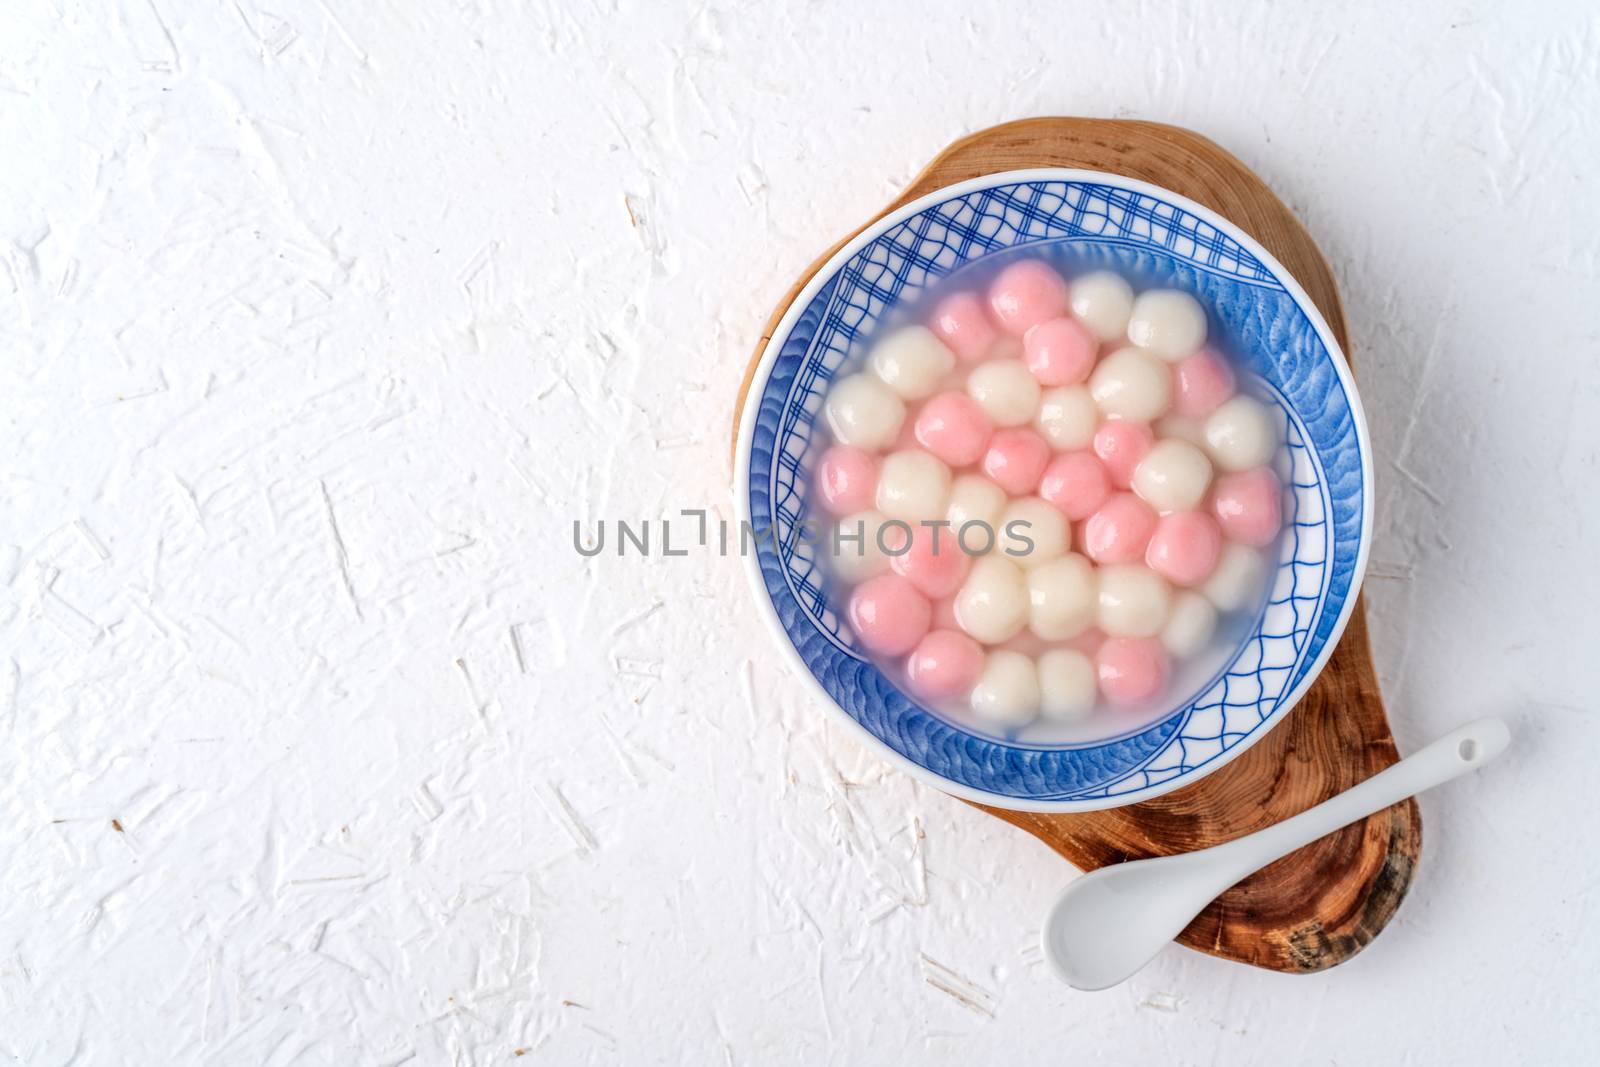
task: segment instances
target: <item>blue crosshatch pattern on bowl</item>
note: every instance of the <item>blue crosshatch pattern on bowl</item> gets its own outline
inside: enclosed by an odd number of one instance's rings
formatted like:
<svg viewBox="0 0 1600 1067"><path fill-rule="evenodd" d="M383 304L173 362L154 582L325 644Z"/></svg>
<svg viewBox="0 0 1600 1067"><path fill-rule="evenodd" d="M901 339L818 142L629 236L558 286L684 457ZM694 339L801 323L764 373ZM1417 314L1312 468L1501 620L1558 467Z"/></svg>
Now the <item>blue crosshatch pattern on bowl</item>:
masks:
<svg viewBox="0 0 1600 1067"><path fill-rule="evenodd" d="M760 395L753 431L748 488L761 575L782 627L813 676L844 711L895 751L937 775L970 788L1023 801L1101 800L1171 782L1201 768L1262 728L1321 652L1350 594L1360 542L1363 505L1362 464L1354 417L1330 355L1292 296L1254 255L1207 222L1153 196L1096 183L1049 181L1008 184L948 199L902 221L868 244L821 285L785 338ZM1125 736L1090 744L1031 744L982 733L975 724L954 723L910 699L854 649L849 632L831 607L814 552L800 533L822 401L837 370L856 356L884 313L962 265L1020 248L1084 271L1101 265L1196 293L1279 418L1285 444L1276 463L1288 492L1278 566L1257 624L1219 675L1161 721Z"/></svg>

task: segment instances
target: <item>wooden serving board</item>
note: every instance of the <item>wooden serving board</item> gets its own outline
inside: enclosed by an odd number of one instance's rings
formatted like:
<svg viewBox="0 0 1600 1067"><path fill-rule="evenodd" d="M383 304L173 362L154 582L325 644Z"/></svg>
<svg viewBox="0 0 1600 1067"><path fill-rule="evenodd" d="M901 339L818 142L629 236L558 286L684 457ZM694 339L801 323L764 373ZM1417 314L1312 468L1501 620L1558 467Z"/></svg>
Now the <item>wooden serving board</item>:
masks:
<svg viewBox="0 0 1600 1067"><path fill-rule="evenodd" d="M1074 816L1017 812L974 805L1038 837L1080 869L1211 846L1277 822L1365 779L1398 759L1372 663L1363 603L1359 603L1325 670L1287 718L1240 757L1197 783L1144 803ZM1319 308L1348 356L1349 346L1342 308L1328 265L1306 231L1265 184L1236 158L1205 137L1180 128L1146 122L1038 117L1009 123L965 137L942 151L883 213L941 187L990 173L1047 165L1098 170L1152 182L1207 205L1249 233L1288 268ZM1305 847L1234 886L1210 905L1178 938L1181 944L1220 957L1284 972L1311 972L1334 966L1359 952L1391 919L1411 882L1421 843L1421 821L1415 801L1406 801ZM795 283L772 314L745 375L736 410L741 411L763 347L801 288L854 233L823 253Z"/></svg>

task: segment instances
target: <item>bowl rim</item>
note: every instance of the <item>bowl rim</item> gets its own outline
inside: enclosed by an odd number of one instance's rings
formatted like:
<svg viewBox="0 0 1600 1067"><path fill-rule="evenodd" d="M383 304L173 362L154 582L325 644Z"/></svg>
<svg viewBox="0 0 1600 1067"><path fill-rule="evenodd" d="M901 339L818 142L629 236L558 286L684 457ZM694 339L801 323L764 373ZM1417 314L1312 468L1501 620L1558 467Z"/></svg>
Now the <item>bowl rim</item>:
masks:
<svg viewBox="0 0 1600 1067"><path fill-rule="evenodd" d="M970 802L1008 810L1064 814L1113 809L1145 801L1197 783L1233 761L1281 724L1323 672L1357 606L1370 555L1374 504L1371 438L1361 398L1342 348L1322 314L1292 273L1254 238L1215 210L1162 186L1108 172L1074 168L1041 167L1010 170L975 177L935 189L873 220L837 249L798 292L764 344L740 411L732 484L736 519L743 524L752 521L748 488L756 415L780 350L814 296L852 257L891 228L935 205L966 194L1007 185L1042 181L1095 183L1162 199L1193 214L1240 244L1264 265L1311 323L1330 358L1349 405L1359 450L1362 481L1362 523L1349 592L1333 627L1314 662L1269 717L1237 743L1188 774L1115 796L1062 800L1031 800L992 793L953 781L905 757L839 707L806 665L780 620L766 588L757 551L743 554L744 571L768 631L780 646L783 658L822 703L880 758L942 792Z"/></svg>

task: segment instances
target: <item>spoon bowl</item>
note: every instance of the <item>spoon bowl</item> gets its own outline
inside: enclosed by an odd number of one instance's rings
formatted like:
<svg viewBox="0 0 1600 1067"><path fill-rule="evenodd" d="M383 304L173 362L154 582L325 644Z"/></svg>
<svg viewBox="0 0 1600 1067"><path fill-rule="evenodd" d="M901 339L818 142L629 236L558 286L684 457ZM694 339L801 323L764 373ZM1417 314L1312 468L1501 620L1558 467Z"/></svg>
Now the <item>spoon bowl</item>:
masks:
<svg viewBox="0 0 1600 1067"><path fill-rule="evenodd" d="M1143 967L1167 943L1174 939L1203 907L1228 887L1217 883L1218 873L1203 851L1160 859L1130 862L1099 869L1074 881L1055 902L1045 920L1044 950L1054 969L1069 985L1081 990L1099 990L1118 984Z"/></svg>

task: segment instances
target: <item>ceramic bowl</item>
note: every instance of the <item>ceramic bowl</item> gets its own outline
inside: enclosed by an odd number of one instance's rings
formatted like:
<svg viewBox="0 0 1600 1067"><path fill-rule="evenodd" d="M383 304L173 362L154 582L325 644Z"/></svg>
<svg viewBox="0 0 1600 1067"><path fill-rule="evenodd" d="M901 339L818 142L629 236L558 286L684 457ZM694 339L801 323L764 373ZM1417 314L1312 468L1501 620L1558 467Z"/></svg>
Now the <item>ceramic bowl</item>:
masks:
<svg viewBox="0 0 1600 1067"><path fill-rule="evenodd" d="M742 413L735 477L737 511L756 533L745 561L759 607L785 658L835 713L888 760L953 795L1002 808L1070 812L1132 804L1195 782L1242 753L1281 721L1323 668L1354 607L1368 552L1372 509L1371 451L1365 420L1348 367L1326 323L1293 277L1250 237L1209 209L1161 188L1108 174L1043 168L990 175L930 193L871 224L828 261L792 303L763 352ZM998 734L978 722L931 710L903 691L855 647L799 524L807 517L808 483L821 446L818 428L824 396L837 369L858 359L860 345L887 311L939 279L986 257L1017 255L1019 250L1084 267L1098 264L1196 293L1242 367L1261 379L1257 393L1277 411L1285 445L1278 466L1286 487L1285 524L1275 576L1258 616L1210 681L1175 696L1169 709L1114 737L1049 743Z"/></svg>

